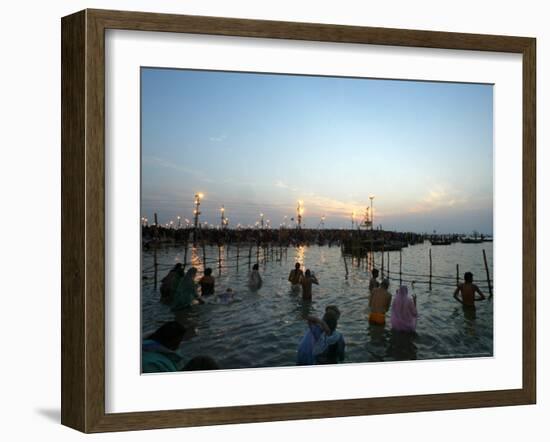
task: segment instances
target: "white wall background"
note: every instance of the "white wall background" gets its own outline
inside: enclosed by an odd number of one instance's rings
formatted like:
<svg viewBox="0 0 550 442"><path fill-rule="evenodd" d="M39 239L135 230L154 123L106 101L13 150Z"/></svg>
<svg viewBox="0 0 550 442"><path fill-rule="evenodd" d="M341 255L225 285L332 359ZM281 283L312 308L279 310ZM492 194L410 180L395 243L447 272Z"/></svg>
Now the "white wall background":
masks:
<svg viewBox="0 0 550 442"><path fill-rule="evenodd" d="M256 440L275 441L314 438L318 441L349 438L396 440L404 438L427 441L462 441L466 438L503 440L532 438L541 441L549 429L543 419L550 411L550 390L547 377L550 355L548 344L550 329L543 313L550 307L544 296L550 289L550 284L542 275L548 266L550 245L548 229L542 227L550 221L548 199L544 200L544 190L548 188L549 178L542 172L550 168L550 154L542 148L549 143L550 88L546 79L550 78L550 16L543 1L470 1L450 2L405 0L381 2L353 1L291 1L199 0L177 1L53 0L46 2L22 0L2 5L0 92L0 144L3 156L0 162L0 229L3 247L0 255L2 310L0 323L2 339L0 389L1 418L0 434L2 440L47 439L62 441L82 440L85 436L59 425L60 386L60 17L87 7L343 24L531 36L538 38L538 274L538 405L531 406L288 422L96 435L95 440L215 440Z"/></svg>

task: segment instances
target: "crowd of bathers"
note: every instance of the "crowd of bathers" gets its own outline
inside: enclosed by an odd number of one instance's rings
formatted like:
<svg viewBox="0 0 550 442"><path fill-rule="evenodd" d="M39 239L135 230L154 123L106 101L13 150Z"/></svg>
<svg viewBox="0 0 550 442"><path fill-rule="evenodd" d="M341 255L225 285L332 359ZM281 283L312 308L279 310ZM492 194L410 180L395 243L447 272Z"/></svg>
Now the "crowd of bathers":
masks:
<svg viewBox="0 0 550 442"><path fill-rule="evenodd" d="M185 363L180 353L182 342L196 336L196 326L187 320L187 311L192 304L203 304L211 301L222 304L228 304L236 300L235 293L230 286L216 295L215 282L211 268L204 269L204 273L199 280L195 282L198 272L197 268L191 266L185 273L183 265L178 262L161 281L160 292L160 302L168 306L174 315L174 320L166 323L145 339L142 346L142 369L143 373L195 370L208 370L222 368L210 355L198 355ZM368 289L369 324L374 327L385 327L387 317L389 313L392 330L404 333L415 333L418 319L417 300L416 294L409 295L407 286L401 284L393 297L389 291L390 283L389 279L378 280L379 270L372 268ZM328 305L325 309L323 317L306 316L307 329L298 346L296 356L296 365L310 365L333 364L345 362L345 340L343 335L337 328L341 313L336 305ZM311 270L302 271L300 263L296 263L288 278L293 294L301 290L303 301L308 302L312 301L313 284L319 285L319 281ZM475 309L475 301L486 298L474 282L472 272L465 272L464 283L458 284L453 297L467 309ZM259 265L255 264L249 274L247 285L252 292L262 289L263 281L259 271Z"/></svg>

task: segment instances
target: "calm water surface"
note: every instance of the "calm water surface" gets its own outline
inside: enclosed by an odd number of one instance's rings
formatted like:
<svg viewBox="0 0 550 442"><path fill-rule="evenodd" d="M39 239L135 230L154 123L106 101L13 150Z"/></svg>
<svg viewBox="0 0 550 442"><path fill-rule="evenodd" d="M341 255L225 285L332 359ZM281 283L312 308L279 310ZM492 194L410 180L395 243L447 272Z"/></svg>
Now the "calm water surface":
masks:
<svg viewBox="0 0 550 442"><path fill-rule="evenodd" d="M264 281L263 287L256 293L247 289L248 269L248 248L241 247L239 265L236 269L236 246L221 251L222 261L225 267L219 274L217 266L219 252L217 247L206 247L206 258L217 262L207 265L213 268L216 279L216 291L220 292L231 286L240 301L227 305L217 304L195 305L188 310L188 318L198 323L198 336L182 344L181 352L187 360L198 355L211 355L224 369L239 368L285 366L295 365L296 351L299 341L307 329L307 324L302 318L306 315L322 316L326 305L336 304L342 313L337 328L344 335L346 343L346 363L359 362L493 356L493 300L477 302L476 318L465 314L460 304L452 298L456 279L456 265L459 265L461 277L465 271L473 271L475 281L487 296L488 294L482 250L485 249L492 278L492 243L472 244L455 243L449 246L431 246L429 242L402 249L402 279L411 292L411 281L415 280L419 316L416 335L404 335L392 332L389 317L385 328L368 325L368 289L369 275L364 265L354 265L347 259L349 275L346 280L344 262L339 247L311 246L291 248L278 260L269 253L269 261L260 263L260 272ZM165 322L174 319L168 307L159 303L159 286L154 287L153 252L142 252L143 279L142 284L142 335L146 336ZM296 261L313 270L321 285L313 287L313 302L302 302L300 293L292 293L287 278ZM184 260L184 249L177 247L158 249L157 258L159 265L158 282L173 265ZM391 277L390 293L394 294L399 284L399 252L389 252ZM202 249L194 250L189 248L189 256L202 275ZM427 284L429 269L429 248L432 252L433 287L430 292ZM381 267L381 253L375 253L376 266ZM387 268L387 252L383 257Z"/></svg>

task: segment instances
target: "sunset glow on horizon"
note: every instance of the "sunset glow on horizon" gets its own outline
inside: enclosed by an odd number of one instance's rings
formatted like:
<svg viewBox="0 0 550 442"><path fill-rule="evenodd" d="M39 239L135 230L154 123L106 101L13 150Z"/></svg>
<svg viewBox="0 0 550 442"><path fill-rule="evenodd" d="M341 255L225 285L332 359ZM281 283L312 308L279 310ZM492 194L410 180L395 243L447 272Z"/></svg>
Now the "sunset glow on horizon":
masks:
<svg viewBox="0 0 550 442"><path fill-rule="evenodd" d="M294 226L298 212L302 209L303 227L350 228L353 221L361 224L373 198L374 224L388 230L447 233L476 231L493 234L493 89L492 85L324 77L141 68L142 109L142 217L152 220L155 211L162 225L175 219L192 219L196 195L200 193L201 219L214 226L220 224L220 209L230 221L229 227L256 225L262 213L272 227Z"/></svg>

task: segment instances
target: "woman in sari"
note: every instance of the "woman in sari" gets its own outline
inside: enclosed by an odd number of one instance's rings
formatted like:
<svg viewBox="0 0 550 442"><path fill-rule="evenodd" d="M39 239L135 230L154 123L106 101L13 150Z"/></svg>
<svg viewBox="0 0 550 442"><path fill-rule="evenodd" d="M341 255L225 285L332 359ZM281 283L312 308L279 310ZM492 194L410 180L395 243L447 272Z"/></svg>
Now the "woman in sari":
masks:
<svg viewBox="0 0 550 442"><path fill-rule="evenodd" d="M415 332L417 319L418 315L416 305L416 297L414 294L412 298L408 295L408 290L406 286L401 286L397 291L391 307L391 322L393 330L405 332Z"/></svg>
<svg viewBox="0 0 550 442"><path fill-rule="evenodd" d="M175 287L173 297L173 301L171 305L171 310L175 315L177 321L181 323L182 314L187 308L191 306L193 302L198 296L196 284L194 280L197 274L197 270L195 267L191 267L187 272L184 277L180 279Z"/></svg>

